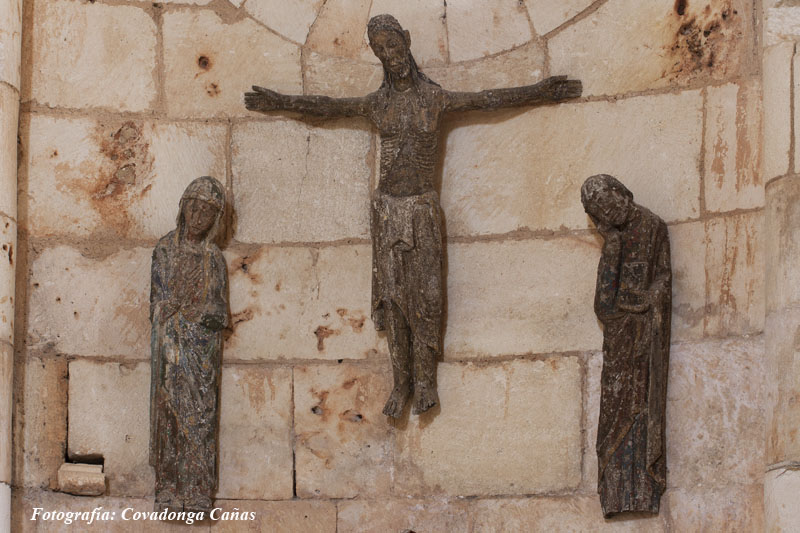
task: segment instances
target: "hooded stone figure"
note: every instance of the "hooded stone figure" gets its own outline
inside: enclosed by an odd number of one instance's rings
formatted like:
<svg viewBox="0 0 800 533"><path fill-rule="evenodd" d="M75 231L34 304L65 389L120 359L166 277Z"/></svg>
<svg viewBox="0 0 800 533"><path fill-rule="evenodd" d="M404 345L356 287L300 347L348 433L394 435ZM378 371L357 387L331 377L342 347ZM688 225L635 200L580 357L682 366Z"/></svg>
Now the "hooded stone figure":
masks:
<svg viewBox="0 0 800 533"><path fill-rule="evenodd" d="M621 183L610 175L596 175L587 179L581 190L582 203L604 240L598 269L594 309L604 328L600 410L596 449L598 457L598 490L604 515L608 517L618 513L638 511L658 513L661 495L666 487L665 417L671 317L671 268L668 230L664 221L645 208L633 202L633 194Z"/></svg>
<svg viewBox="0 0 800 533"><path fill-rule="evenodd" d="M222 331L229 323L227 270L223 255L215 242L224 213L225 197L222 186L215 178L205 176L196 179L186 188L181 199L176 229L162 237L153 251L151 277L150 312L151 325L150 464L156 468L155 510L210 511L217 486L218 400L221 367Z"/></svg>

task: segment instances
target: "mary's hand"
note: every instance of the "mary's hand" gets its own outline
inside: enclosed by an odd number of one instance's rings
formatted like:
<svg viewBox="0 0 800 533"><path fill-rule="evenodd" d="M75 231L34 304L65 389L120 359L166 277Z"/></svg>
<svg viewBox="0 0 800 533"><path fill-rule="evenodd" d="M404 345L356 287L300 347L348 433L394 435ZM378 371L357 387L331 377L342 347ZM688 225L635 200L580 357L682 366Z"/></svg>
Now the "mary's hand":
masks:
<svg viewBox="0 0 800 533"><path fill-rule="evenodd" d="M286 96L271 90L257 86L252 86L253 91L245 93L244 97L246 109L254 111L268 111L282 109L285 103Z"/></svg>
<svg viewBox="0 0 800 533"><path fill-rule="evenodd" d="M219 315L212 313L207 313L202 316L200 323L202 326L213 331L219 331L225 327L224 320L221 320Z"/></svg>

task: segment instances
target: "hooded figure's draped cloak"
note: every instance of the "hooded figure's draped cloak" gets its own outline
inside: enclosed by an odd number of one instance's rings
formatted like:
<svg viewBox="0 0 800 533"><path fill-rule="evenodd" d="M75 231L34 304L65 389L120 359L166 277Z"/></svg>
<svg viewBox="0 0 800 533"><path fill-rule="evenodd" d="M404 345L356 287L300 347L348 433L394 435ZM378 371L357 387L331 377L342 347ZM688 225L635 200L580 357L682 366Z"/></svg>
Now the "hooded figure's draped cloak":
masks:
<svg viewBox="0 0 800 533"><path fill-rule="evenodd" d="M671 277L669 240L666 223L643 207L636 205L630 220L620 229L620 250L604 246L598 270L595 310L604 327L603 360L600 415L597 440L598 468L598 489L604 514L608 516L625 511L641 511L658 512L660 497L666 486L666 471L664 430L671 313ZM627 290L647 291L651 300L648 304Z"/></svg>

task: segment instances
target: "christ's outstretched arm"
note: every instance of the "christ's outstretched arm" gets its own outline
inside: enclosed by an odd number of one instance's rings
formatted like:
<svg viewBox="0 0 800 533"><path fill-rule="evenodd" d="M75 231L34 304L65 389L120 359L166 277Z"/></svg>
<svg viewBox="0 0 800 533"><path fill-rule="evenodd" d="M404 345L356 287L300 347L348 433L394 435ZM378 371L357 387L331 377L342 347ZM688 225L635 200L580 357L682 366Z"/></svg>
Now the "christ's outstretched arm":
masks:
<svg viewBox="0 0 800 533"><path fill-rule="evenodd" d="M325 96L311 95L286 95L258 86L252 86L253 92L245 92L245 105L248 110L261 112L278 111L290 111L313 116L331 118L361 116L367 116L369 111L369 97L341 98L333 98Z"/></svg>
<svg viewBox="0 0 800 533"><path fill-rule="evenodd" d="M580 80L568 80L566 76L553 76L533 85L511 88L487 90L479 92L456 92L446 91L445 96L445 111L491 110L500 108L542 105L579 97L582 91L582 85Z"/></svg>

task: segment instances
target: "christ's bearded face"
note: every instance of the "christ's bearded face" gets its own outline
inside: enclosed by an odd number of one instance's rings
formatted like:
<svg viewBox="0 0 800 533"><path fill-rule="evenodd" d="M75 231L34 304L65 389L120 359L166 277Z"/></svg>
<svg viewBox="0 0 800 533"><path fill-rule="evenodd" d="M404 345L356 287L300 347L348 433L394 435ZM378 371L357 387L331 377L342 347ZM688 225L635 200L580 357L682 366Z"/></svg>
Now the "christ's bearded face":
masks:
<svg viewBox="0 0 800 533"><path fill-rule="evenodd" d="M391 30L380 30L370 40L370 45L374 53L380 60L384 69L397 79L405 79L410 75L411 71L410 52L408 43L403 35Z"/></svg>

